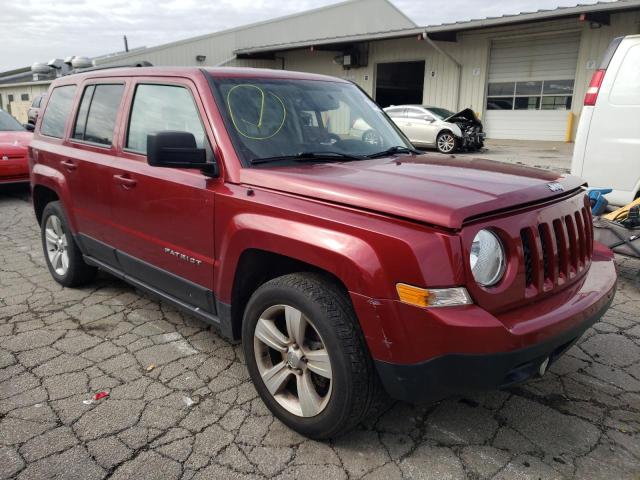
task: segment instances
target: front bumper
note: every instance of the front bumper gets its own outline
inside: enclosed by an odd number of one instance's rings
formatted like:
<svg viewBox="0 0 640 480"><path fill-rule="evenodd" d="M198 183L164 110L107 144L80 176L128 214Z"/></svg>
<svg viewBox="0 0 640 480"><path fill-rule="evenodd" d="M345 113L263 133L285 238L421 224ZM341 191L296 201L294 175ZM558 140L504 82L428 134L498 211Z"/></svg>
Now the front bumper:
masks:
<svg viewBox="0 0 640 480"><path fill-rule="evenodd" d="M547 368L573 345L585 332L590 327L599 320L608 308L612 298L597 312L577 327L546 341L514 351L479 355L451 354L439 357L419 364L409 365L398 365L379 361L375 362L378 373L385 388L391 397L400 400L415 402L434 402L452 395L476 390L505 388L525 381L539 374L541 365L548 359Z"/></svg>
<svg viewBox="0 0 640 480"><path fill-rule="evenodd" d="M397 301L374 301L375 318L363 318L365 310L358 298L352 295L366 338L382 383L390 395L397 399L416 402L430 402L470 390L502 388L525 381L538 373L541 364L547 359L552 363L577 341L605 312L613 300L617 278L613 257L609 251L597 245L590 269L578 283L548 298L505 312L493 315L476 305L435 309L422 309L405 305ZM384 331L381 341L375 335L376 325Z"/></svg>
<svg viewBox="0 0 640 480"><path fill-rule="evenodd" d="M484 142L486 138L486 134L483 132L476 132L470 133L464 132L461 139L461 143L460 147L464 149L478 149L484 146Z"/></svg>

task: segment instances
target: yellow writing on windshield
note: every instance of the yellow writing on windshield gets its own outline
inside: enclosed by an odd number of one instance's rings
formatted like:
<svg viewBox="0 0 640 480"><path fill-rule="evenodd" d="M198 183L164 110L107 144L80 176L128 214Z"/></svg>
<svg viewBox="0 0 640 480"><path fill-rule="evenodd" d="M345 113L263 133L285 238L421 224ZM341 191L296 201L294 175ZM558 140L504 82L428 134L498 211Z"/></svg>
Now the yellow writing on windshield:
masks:
<svg viewBox="0 0 640 480"><path fill-rule="evenodd" d="M227 95L227 105L232 123L237 132L247 138L257 140L265 140L273 137L278 134L284 125L286 118L286 108L282 99L273 93L253 84L239 84L230 89Z"/></svg>

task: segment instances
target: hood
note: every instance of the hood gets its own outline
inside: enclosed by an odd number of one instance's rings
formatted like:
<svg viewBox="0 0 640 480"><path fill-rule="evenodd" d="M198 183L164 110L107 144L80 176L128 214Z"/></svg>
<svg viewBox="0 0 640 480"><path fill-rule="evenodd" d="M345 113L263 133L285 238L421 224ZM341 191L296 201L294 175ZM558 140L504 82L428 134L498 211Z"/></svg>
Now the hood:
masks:
<svg viewBox="0 0 640 480"><path fill-rule="evenodd" d="M3 152L7 150L15 151L22 150L26 151L28 145L32 138L33 134L27 131L0 131L0 148Z"/></svg>
<svg viewBox="0 0 640 480"><path fill-rule="evenodd" d="M474 111L469 108L467 108L443 120L444 122L455 123L458 121L467 122L471 122L480 125L482 125L480 121L476 115Z"/></svg>
<svg viewBox="0 0 640 480"><path fill-rule="evenodd" d="M452 229L460 229L466 219L560 196L581 186L583 182L578 177L566 176L543 170L480 159L445 157L430 155L422 155L414 157L402 156L390 158L349 162L242 169L240 179L243 184L270 189L378 212ZM564 191L551 191L549 183L560 183Z"/></svg>

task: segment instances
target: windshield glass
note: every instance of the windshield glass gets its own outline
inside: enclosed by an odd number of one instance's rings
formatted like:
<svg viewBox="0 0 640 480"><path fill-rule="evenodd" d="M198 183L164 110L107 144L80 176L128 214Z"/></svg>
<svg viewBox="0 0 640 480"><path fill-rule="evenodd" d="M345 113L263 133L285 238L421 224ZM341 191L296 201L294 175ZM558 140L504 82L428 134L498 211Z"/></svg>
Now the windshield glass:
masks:
<svg viewBox="0 0 640 480"><path fill-rule="evenodd" d="M276 161L303 155L316 154L310 161L327 161L326 157L317 154L332 154L334 158L355 159L380 152L393 147L412 148L378 106L353 84L340 82L291 79L216 78L213 82L216 99L237 152L246 165L266 159Z"/></svg>
<svg viewBox="0 0 640 480"><path fill-rule="evenodd" d="M0 131L21 131L25 130L23 126L13 117L6 112L0 109Z"/></svg>
<svg viewBox="0 0 640 480"><path fill-rule="evenodd" d="M448 110L443 108L433 107L423 107L426 109L439 119L443 120L454 115L454 112L452 112Z"/></svg>

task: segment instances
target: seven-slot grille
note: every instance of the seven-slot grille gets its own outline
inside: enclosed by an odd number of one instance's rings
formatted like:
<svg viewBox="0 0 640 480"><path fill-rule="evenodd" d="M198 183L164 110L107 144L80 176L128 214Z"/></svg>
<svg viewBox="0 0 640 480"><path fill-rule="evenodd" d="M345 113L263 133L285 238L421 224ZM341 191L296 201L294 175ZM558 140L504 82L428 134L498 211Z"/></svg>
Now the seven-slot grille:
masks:
<svg viewBox="0 0 640 480"><path fill-rule="evenodd" d="M591 259L593 248L593 225L590 211L585 206L573 213L533 227L524 228L520 232L523 250L526 287L530 295L550 290L564 283L587 268Z"/></svg>

